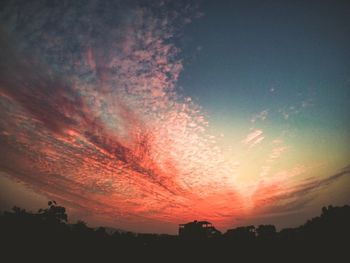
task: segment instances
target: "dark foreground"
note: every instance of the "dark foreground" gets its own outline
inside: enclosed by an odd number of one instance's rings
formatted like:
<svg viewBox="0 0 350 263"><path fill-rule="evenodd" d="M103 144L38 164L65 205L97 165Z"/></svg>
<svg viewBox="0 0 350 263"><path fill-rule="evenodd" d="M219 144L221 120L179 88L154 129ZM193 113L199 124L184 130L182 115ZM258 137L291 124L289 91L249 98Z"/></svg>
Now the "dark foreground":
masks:
<svg viewBox="0 0 350 263"><path fill-rule="evenodd" d="M145 234L136 234L129 232L116 232L109 235L104 228L93 229L86 226L84 222L80 221L75 224L67 224L67 215L64 208L49 201L49 208L40 210L35 214L16 207L10 212L2 212L0 218L0 236L1 252L2 262L82 262L86 261L93 262L350 262L350 206L323 208L321 215L308 221L300 227L276 232L272 226L261 226L257 228L253 226L243 227L210 237L189 236L183 237L167 235Z"/></svg>

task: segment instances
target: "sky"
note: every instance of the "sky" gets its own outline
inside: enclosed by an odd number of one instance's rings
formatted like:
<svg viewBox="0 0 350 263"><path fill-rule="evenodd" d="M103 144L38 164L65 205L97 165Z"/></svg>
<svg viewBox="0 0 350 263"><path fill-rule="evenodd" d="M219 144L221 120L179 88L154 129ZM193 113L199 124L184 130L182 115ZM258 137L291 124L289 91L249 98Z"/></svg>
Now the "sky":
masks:
<svg viewBox="0 0 350 263"><path fill-rule="evenodd" d="M278 228L297 226L307 219L320 213L321 207L329 204L342 205L350 203L350 126L348 118L350 110L350 3L346 1L82 1L18 1L1 1L0 6L0 206L2 211L16 205L35 211L53 199L67 208L71 223L80 218L92 225L101 225L141 232L176 233L179 224L195 220L207 220L223 231L240 225L274 223Z"/></svg>

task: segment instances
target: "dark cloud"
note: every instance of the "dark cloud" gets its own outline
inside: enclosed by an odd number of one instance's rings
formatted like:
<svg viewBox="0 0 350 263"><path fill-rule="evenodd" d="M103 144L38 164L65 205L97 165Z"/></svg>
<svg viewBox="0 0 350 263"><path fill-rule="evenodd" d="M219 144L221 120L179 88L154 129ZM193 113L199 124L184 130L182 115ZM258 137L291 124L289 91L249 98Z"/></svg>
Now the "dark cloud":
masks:
<svg viewBox="0 0 350 263"><path fill-rule="evenodd" d="M269 202L273 205L265 207L265 214L267 210L267 214L271 213L272 215L275 213L283 214L284 213L297 212L303 209L310 203L314 200L314 195L321 192L326 188L345 177L350 175L350 165L342 169L338 172L330 176L322 178L312 177L314 178L309 178L288 189L286 189L281 193L273 197L275 202Z"/></svg>
<svg viewBox="0 0 350 263"><path fill-rule="evenodd" d="M35 60L17 52L6 35L2 32L0 42L1 53L0 56L0 82L2 95L8 96L15 100L28 112L36 119L41 121L46 127L55 132L59 132L76 124L76 122L72 116L77 115L81 115L82 102L78 95L70 88L69 84L57 77L45 67L38 64Z"/></svg>

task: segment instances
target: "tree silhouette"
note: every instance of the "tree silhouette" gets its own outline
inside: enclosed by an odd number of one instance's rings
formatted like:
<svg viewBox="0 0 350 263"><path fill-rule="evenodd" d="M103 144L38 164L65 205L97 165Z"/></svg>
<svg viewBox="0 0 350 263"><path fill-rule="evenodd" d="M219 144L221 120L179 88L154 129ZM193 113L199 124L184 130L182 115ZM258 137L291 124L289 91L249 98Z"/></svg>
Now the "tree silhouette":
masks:
<svg viewBox="0 0 350 263"><path fill-rule="evenodd" d="M260 238L271 238L275 236L276 234L276 229L274 225L259 225L256 229L257 236Z"/></svg>
<svg viewBox="0 0 350 263"><path fill-rule="evenodd" d="M55 201L49 201L48 204L49 208L44 209L40 209L38 210L38 214L43 220L51 222L63 223L68 221L68 215L66 214L66 210L64 207L60 206L59 207Z"/></svg>
<svg viewBox="0 0 350 263"><path fill-rule="evenodd" d="M277 232L274 225L244 226L228 230L223 234L218 233L215 238L209 235L198 239L183 239L178 236L151 234L136 234L132 232L116 231L107 231L103 227L91 228L83 221L78 221L74 224L68 224L68 218L65 207L60 206L54 201L49 201L48 208L40 209L36 214L16 206L11 211L0 213L0 239L3 254L9 253L10 262L18 262L21 255L26 257L21 261L31 261L40 258L50 259L60 257L63 261L76 255L76 261L94 260L101 261L112 258L124 262L140 262L140 259L165 262L169 260L169 254L174 261L188 261L199 262L203 261L222 262L228 259L234 259L238 261L251 262L261 261L278 262L289 260L296 262L308 261L313 262L328 260L330 262L340 262L342 257L347 256L348 246L350 242L350 206L336 207L330 206L322 208L321 215L311 219L299 227L286 229ZM48 256L44 257L45 252Z"/></svg>
<svg viewBox="0 0 350 263"><path fill-rule="evenodd" d="M250 241L254 239L256 234L256 230L254 226L252 225L250 226L244 226L233 229L229 229L225 234L228 238L244 241Z"/></svg>

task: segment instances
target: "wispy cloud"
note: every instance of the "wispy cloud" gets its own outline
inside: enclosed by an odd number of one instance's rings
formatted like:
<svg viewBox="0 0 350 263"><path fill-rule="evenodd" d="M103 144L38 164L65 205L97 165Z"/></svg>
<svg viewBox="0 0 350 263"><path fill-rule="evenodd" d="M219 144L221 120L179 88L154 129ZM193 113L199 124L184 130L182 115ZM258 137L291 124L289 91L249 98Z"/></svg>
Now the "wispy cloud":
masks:
<svg viewBox="0 0 350 263"><path fill-rule="evenodd" d="M242 140L242 143L250 148L251 148L260 143L264 139L263 132L262 130L258 129L252 132L248 134L247 134L246 138Z"/></svg>

